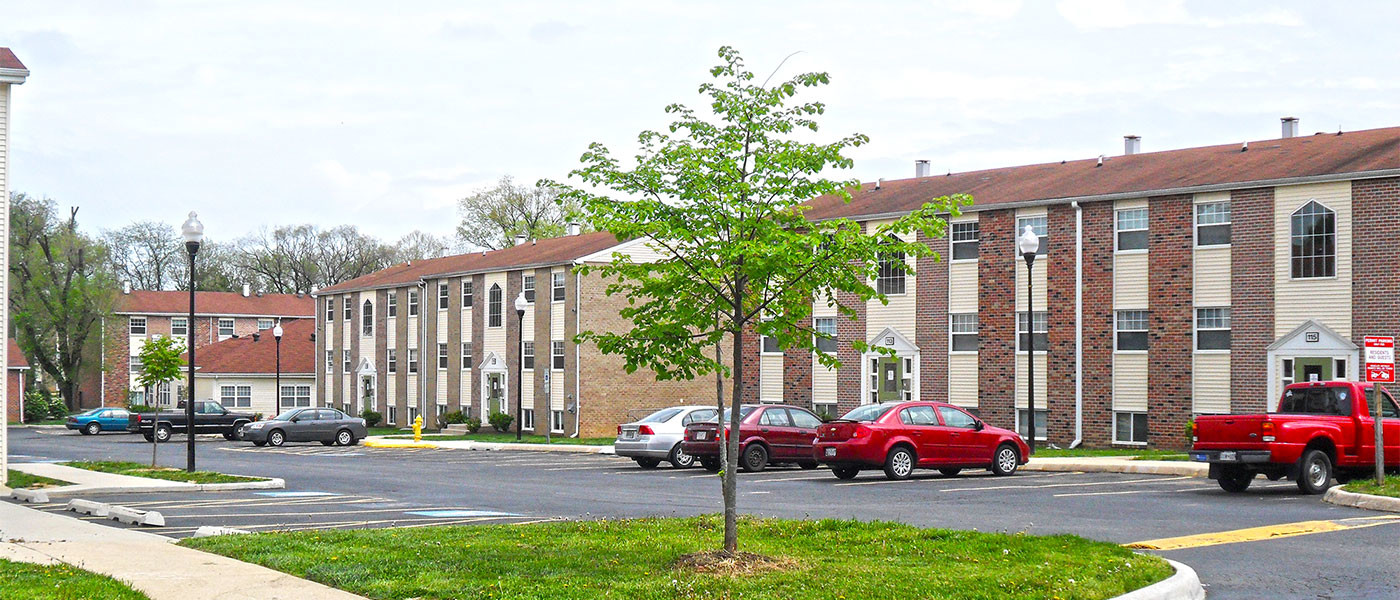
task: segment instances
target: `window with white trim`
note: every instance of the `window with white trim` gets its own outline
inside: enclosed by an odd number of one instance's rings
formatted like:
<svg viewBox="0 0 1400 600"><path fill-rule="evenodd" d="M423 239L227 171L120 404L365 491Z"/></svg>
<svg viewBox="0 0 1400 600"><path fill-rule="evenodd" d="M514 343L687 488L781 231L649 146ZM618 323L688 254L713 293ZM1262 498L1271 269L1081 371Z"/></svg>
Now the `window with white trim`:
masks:
<svg viewBox="0 0 1400 600"><path fill-rule="evenodd" d="M335 311L334 308L334 298L327 298L325 304L325 320L329 322L333 321Z"/></svg>
<svg viewBox="0 0 1400 600"><path fill-rule="evenodd" d="M762 354L781 354L784 352L780 347L776 338L768 335L760 335L760 349Z"/></svg>
<svg viewBox="0 0 1400 600"><path fill-rule="evenodd" d="M325 350L325 373L330 374L334 372L334 356L332 350Z"/></svg>
<svg viewBox="0 0 1400 600"><path fill-rule="evenodd" d="M1114 414L1115 421L1114 430L1114 443L1143 444L1147 443L1148 425L1147 414L1142 412L1116 412Z"/></svg>
<svg viewBox="0 0 1400 600"><path fill-rule="evenodd" d="M372 303L368 300L365 300L362 305L361 317L362 323L362 336L372 336L374 332L374 312Z"/></svg>
<svg viewBox="0 0 1400 600"><path fill-rule="evenodd" d="M1048 410L1038 408L1035 412L1034 434L1036 440L1047 440L1047 428ZM1028 417L1028 409L1017 409L1016 432L1024 438L1025 425Z"/></svg>
<svg viewBox="0 0 1400 600"><path fill-rule="evenodd" d="M222 406L229 408L247 408L251 406L251 386L245 385L222 385L220 388L220 402Z"/></svg>
<svg viewBox="0 0 1400 600"><path fill-rule="evenodd" d="M440 370L446 370L448 367L448 345L445 343L438 343L437 360L437 368Z"/></svg>
<svg viewBox="0 0 1400 600"><path fill-rule="evenodd" d="M1348 378L1347 365L1347 359L1343 358L1335 358L1334 361L1333 380L1345 380Z"/></svg>
<svg viewBox="0 0 1400 600"><path fill-rule="evenodd" d="M418 406L409 406L407 411L408 421L409 424L413 424L416 420L418 416Z"/></svg>
<svg viewBox="0 0 1400 600"><path fill-rule="evenodd" d="M408 317L419 316L419 300L418 291L415 289L409 289L407 293L408 313Z"/></svg>
<svg viewBox="0 0 1400 600"><path fill-rule="evenodd" d="M351 358L351 351L347 349L342 351L343 361L343 373L350 373L352 369Z"/></svg>
<svg viewBox="0 0 1400 600"><path fill-rule="evenodd" d="M551 274L552 301L557 302L562 302L565 298L565 273L561 271L556 271Z"/></svg>
<svg viewBox="0 0 1400 600"><path fill-rule="evenodd" d="M1282 369L1281 378L1282 384L1286 386L1295 382L1294 369L1294 361L1290 358L1282 359Z"/></svg>
<svg viewBox="0 0 1400 600"><path fill-rule="evenodd" d="M498 284L493 284L488 291L488 312L487 327L499 327L503 326L502 311L502 298L503 292Z"/></svg>
<svg viewBox="0 0 1400 600"><path fill-rule="evenodd" d="M1116 242L1118 251L1144 250L1148 248L1148 228L1149 224L1147 207L1116 210Z"/></svg>
<svg viewBox="0 0 1400 600"><path fill-rule="evenodd" d="M390 425L397 425L397 407L391 404L387 408L386 424Z"/></svg>
<svg viewBox="0 0 1400 600"><path fill-rule="evenodd" d="M131 355L129 358L129 369L133 371L144 371L144 366L139 355Z"/></svg>
<svg viewBox="0 0 1400 600"><path fill-rule="evenodd" d="M523 341L521 344L522 369L533 369L535 365L535 351L534 342L530 341Z"/></svg>
<svg viewBox="0 0 1400 600"><path fill-rule="evenodd" d="M257 329L260 331L269 329L273 328L274 324L274 320L270 318L259 318L257 321Z"/></svg>
<svg viewBox="0 0 1400 600"><path fill-rule="evenodd" d="M975 352L979 350L979 328L978 315L974 313L949 314L950 350L957 352Z"/></svg>
<svg viewBox="0 0 1400 600"><path fill-rule="evenodd" d="M439 282L437 287L438 291L438 310L447 310L449 307L449 285L445 282Z"/></svg>
<svg viewBox="0 0 1400 600"><path fill-rule="evenodd" d="M1335 212L1315 201L1310 201L1291 215L1291 267L1292 277L1296 279L1334 277L1336 273L1336 217Z"/></svg>
<svg viewBox="0 0 1400 600"><path fill-rule="evenodd" d="M141 316L131 316L129 319L129 334L135 336L143 336L147 334L147 317Z"/></svg>
<svg viewBox="0 0 1400 600"><path fill-rule="evenodd" d="M837 334L836 319L832 317L818 317L814 319L815 343L817 350L829 354L836 353L838 348L838 341Z"/></svg>
<svg viewBox="0 0 1400 600"><path fill-rule="evenodd" d="M463 308L470 308L473 304L473 281L467 277L462 280L462 304Z"/></svg>
<svg viewBox="0 0 1400 600"><path fill-rule="evenodd" d="M1017 351L1025 352L1028 345L1033 344L1035 352L1042 352L1048 350L1048 313L1043 311L1034 312L1031 320L1032 324L1028 328L1027 317L1025 311L1017 311Z"/></svg>
<svg viewBox="0 0 1400 600"><path fill-rule="evenodd" d="M188 321L188 317L173 317L171 320L171 337L187 337L189 334Z"/></svg>
<svg viewBox="0 0 1400 600"><path fill-rule="evenodd" d="M343 298L343 316L345 321L351 321L352 319L353 308L352 299L348 295Z"/></svg>
<svg viewBox="0 0 1400 600"><path fill-rule="evenodd" d="M551 341L552 367L553 370L563 370L565 367L565 355L564 353L565 345L563 341Z"/></svg>
<svg viewBox="0 0 1400 600"><path fill-rule="evenodd" d="M472 347L470 342L461 342L461 369L466 370L471 368L472 358Z"/></svg>
<svg viewBox="0 0 1400 600"><path fill-rule="evenodd" d="M232 318L219 318L217 321L218 336L221 338L227 338L233 336L235 332L235 320Z"/></svg>
<svg viewBox="0 0 1400 600"><path fill-rule="evenodd" d="M1148 310L1118 310L1115 315L1115 351L1148 351Z"/></svg>
<svg viewBox="0 0 1400 600"><path fill-rule="evenodd" d="M1231 309L1226 307L1217 308L1196 308L1195 334L1197 350L1229 350L1231 346Z"/></svg>
<svg viewBox="0 0 1400 600"><path fill-rule="evenodd" d="M397 373L397 351L393 347L386 350L387 373L392 374Z"/></svg>
<svg viewBox="0 0 1400 600"><path fill-rule="evenodd" d="M521 413L521 429L533 431L535 428L534 409L530 408L522 408Z"/></svg>
<svg viewBox="0 0 1400 600"><path fill-rule="evenodd" d="M878 268L876 282L877 292L884 295L897 295L905 293L906 285L906 263L905 254L901 251L889 251L878 254Z"/></svg>
<svg viewBox="0 0 1400 600"><path fill-rule="evenodd" d="M163 382L157 385L157 400L160 405L165 406L170 406L173 400L172 389L169 382Z"/></svg>
<svg viewBox="0 0 1400 600"><path fill-rule="evenodd" d="M1040 238L1040 243L1037 255L1042 256L1046 255L1048 250L1047 217L1043 215L1039 216L1017 217L1017 226L1012 239L1014 249L1017 240L1027 225L1031 226L1033 232ZM1014 251L1017 256L1020 256L1020 251L1018 247Z"/></svg>
<svg viewBox="0 0 1400 600"><path fill-rule="evenodd" d="M280 396L280 407L307 407L311 406L311 386L307 385L282 385Z"/></svg>
<svg viewBox="0 0 1400 600"><path fill-rule="evenodd" d="M413 374L418 373L418 349L414 348L407 349L408 357L408 373Z"/></svg>
<svg viewBox="0 0 1400 600"><path fill-rule="evenodd" d="M977 220L972 222L958 222L949 224L952 260L970 260L977 259L979 254L980 224Z"/></svg>
<svg viewBox="0 0 1400 600"><path fill-rule="evenodd" d="M560 410L551 410L551 423L550 425L552 433L563 433L564 429L564 411Z"/></svg>
<svg viewBox="0 0 1400 600"><path fill-rule="evenodd" d="M1200 247L1229 245L1231 241L1231 204L1229 200L1225 201L1200 203L1195 205L1195 230L1196 246Z"/></svg>
<svg viewBox="0 0 1400 600"><path fill-rule="evenodd" d="M523 274L522 277L522 288L526 301L530 303L535 302L535 275Z"/></svg>
<svg viewBox="0 0 1400 600"><path fill-rule="evenodd" d="M391 290L386 295L386 318L393 318L397 316L397 292Z"/></svg>

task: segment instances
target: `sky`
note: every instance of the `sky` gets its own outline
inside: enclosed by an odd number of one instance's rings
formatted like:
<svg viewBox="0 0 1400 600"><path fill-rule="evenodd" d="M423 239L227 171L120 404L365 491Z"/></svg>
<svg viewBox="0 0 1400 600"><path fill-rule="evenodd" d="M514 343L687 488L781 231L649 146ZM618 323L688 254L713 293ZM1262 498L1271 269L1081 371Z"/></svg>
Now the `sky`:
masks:
<svg viewBox="0 0 1400 600"><path fill-rule="evenodd" d="M868 180L912 177L915 159L929 159L935 174L1123 153L1123 135L1141 135L1143 152L1279 137L1279 117L1300 117L1302 133L1400 126L1400 3L1119 1L833 2L820 1L641 2L210 2L0 1L0 46L10 46L32 73L12 94L11 189L78 206L85 229L114 228L145 219L179 224L189 210L198 210L212 240L285 224L352 225L389 241L415 230L448 236L457 223L456 200L509 175L522 182L565 178L590 142L602 142L620 156L632 156L638 131L665 128L667 103L703 104L697 92L722 45L738 47L755 73L827 71L832 84L801 97L826 102L822 136L869 135L871 143L852 152L855 168L832 176Z"/></svg>

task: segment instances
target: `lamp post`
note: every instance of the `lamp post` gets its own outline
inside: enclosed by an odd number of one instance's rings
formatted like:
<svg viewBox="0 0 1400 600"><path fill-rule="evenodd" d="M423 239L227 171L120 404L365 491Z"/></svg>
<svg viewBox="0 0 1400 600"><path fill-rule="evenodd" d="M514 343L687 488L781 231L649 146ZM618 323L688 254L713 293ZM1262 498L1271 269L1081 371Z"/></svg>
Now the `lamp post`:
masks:
<svg viewBox="0 0 1400 600"><path fill-rule="evenodd" d="M1040 238L1028 224L1018 238L1017 245L1026 263L1027 268L1026 349L1028 364L1028 414L1027 437L1030 454L1035 454L1035 416L1034 361L1033 282L1033 265L1041 244Z"/></svg>
<svg viewBox="0 0 1400 600"><path fill-rule="evenodd" d="M187 442L187 472L195 472L195 432L194 428L195 416L195 330L195 257L200 248L203 239L204 225L198 220L196 212L191 211L187 220L183 223L181 231L189 257L189 310L188 345L189 363L187 368L188 376L188 390L185 409Z"/></svg>
<svg viewBox="0 0 1400 600"><path fill-rule="evenodd" d="M284 332L279 320L272 331L275 342L275 370L276 410L279 415L283 409L281 403L282 397L280 383L280 343Z"/></svg>
<svg viewBox="0 0 1400 600"><path fill-rule="evenodd" d="M529 303L522 291L514 301L514 305L517 316L517 361L515 393L517 408L516 413L517 441L522 440L523 423L522 419L523 413L522 394L521 394L523 371L523 358L522 354L523 346L523 318Z"/></svg>

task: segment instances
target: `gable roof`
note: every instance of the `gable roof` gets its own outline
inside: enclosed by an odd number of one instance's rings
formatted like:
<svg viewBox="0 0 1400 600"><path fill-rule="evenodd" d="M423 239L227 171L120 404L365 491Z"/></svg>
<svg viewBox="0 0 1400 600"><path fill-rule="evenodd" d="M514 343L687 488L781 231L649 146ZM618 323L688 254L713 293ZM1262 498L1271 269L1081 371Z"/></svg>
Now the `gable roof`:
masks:
<svg viewBox="0 0 1400 600"><path fill-rule="evenodd" d="M808 219L856 218L864 219L905 214L940 196L961 193L972 194L975 203L971 210L1079 201L1133 198L1351 178L1357 176L1400 176L1400 127L1340 133L1332 133L1248 142L1248 151L1241 151L1241 143L1107 157L1099 167L1098 158L1020 166L889 181L879 185L867 183L852 191L853 199L847 204L838 196L825 196L809 201Z"/></svg>
<svg viewBox="0 0 1400 600"><path fill-rule="evenodd" d="M585 234L536 240L535 242L493 251L477 252L399 264L317 291L316 296L353 291L397 287L414 283L421 279L566 264L579 258L619 244L617 238L609 232L594 232Z"/></svg>
<svg viewBox="0 0 1400 600"><path fill-rule="evenodd" d="M277 374L276 355L277 345L270 329L258 332L258 337L250 336L230 338L198 349L196 356L196 376L211 374L262 374L273 375ZM316 360L315 342L312 338L316 324L313 319L298 319L283 322L284 334L281 343L281 371L282 375L295 374L313 374Z"/></svg>
<svg viewBox="0 0 1400 600"><path fill-rule="evenodd" d="M19 60L9 48L5 47L0 47L0 83L22 84L29 74L28 70Z"/></svg>
<svg viewBox="0 0 1400 600"><path fill-rule="evenodd" d="M248 295L231 292L196 292L195 305L197 316L250 316L308 318L315 316L315 300L308 295L282 294ZM164 291L134 290L127 294L122 294L118 300L115 314L153 314L186 315L189 310L189 295L187 291Z"/></svg>
<svg viewBox="0 0 1400 600"><path fill-rule="evenodd" d="M15 339L12 338L8 340L7 368L13 370L19 370L31 368L24 354L18 345Z"/></svg>

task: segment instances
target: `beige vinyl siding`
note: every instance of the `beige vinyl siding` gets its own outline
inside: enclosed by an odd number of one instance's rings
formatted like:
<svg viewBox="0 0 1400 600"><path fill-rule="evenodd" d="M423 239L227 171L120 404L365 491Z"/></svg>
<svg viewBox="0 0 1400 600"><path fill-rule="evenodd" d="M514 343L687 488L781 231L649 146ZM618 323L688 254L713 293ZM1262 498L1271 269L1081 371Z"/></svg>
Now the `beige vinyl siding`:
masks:
<svg viewBox="0 0 1400 600"><path fill-rule="evenodd" d="M838 401L837 392L837 370L829 369L817 362L814 354L812 376L813 385L812 396L814 404L834 404Z"/></svg>
<svg viewBox="0 0 1400 600"><path fill-rule="evenodd" d="M769 354L760 356L760 380L759 401L767 403L780 403L783 399L783 383L784 379L783 366L783 354Z"/></svg>
<svg viewBox="0 0 1400 600"><path fill-rule="evenodd" d="M391 374L386 379L384 398L386 398L387 405L396 405L397 397L397 378L396 374ZM398 368L404 368L401 362ZM404 360L400 356L399 361ZM386 414L383 418L387 418Z"/></svg>
<svg viewBox="0 0 1400 600"><path fill-rule="evenodd" d="M566 338L565 331L565 321L568 302L562 302L553 304L550 314L550 335L551 341L556 340L565 341L566 358L571 352L578 360L577 347ZM565 410L565 372L561 370L552 370L549 389L549 404L552 410ZM552 348L545 348L543 356L540 349L536 347L536 365L547 364L552 365ZM552 282L545 282L543 289L546 294L545 298L552 298ZM548 415L536 416L545 419L539 427L543 428L549 426ZM566 297L572 297L573 290L566 288ZM551 362L540 363L541 355ZM634 253L633 260L642 260ZM555 273L563 269L554 269Z"/></svg>
<svg viewBox="0 0 1400 600"><path fill-rule="evenodd" d="M359 349L360 357L369 360L371 365L376 365L376 335L382 335L383 332L378 331L379 324L377 319L381 316L378 312L380 308L376 303L375 292L361 292L356 300L357 316L362 311L364 302L369 301L372 309L375 326L374 335L368 336L360 335ZM357 322L352 324L357 334L362 333L361 323ZM358 361L351 367L358 368Z"/></svg>
<svg viewBox="0 0 1400 600"><path fill-rule="evenodd" d="M1034 288L1032 292L1035 312L1041 312L1046 311L1047 294L1047 275L1046 260L1056 260L1056 256L1038 256L1033 268L1033 280ZM1016 286L1015 301L1017 312L1026 311L1026 297L1027 275L1024 261L1019 259L1015 262ZM1014 216L1018 219L1025 217L1047 217L1047 210L1044 206L1032 208L1018 209ZM1014 234L1018 237L1022 231L1018 228ZM1058 260L1066 260L1063 256ZM989 253L995 250L987 249ZM1056 325L1051 323L1051 328ZM1005 251L999 249L995 251Z"/></svg>
<svg viewBox="0 0 1400 600"><path fill-rule="evenodd" d="M1227 247L1196 248L1193 258L1193 286L1194 304L1198 307L1227 307L1231 305L1231 249Z"/></svg>
<svg viewBox="0 0 1400 600"><path fill-rule="evenodd" d="M486 353L495 352L504 360L506 356L506 332L505 321L507 317L506 312L514 309L509 306L514 300L507 297L506 274L501 272L485 274L483 289L479 291L474 290L474 303L479 303L483 311L487 311L485 323L483 330L483 357L473 357L478 364L483 360ZM489 291L492 285L499 285L502 290L502 327L489 327Z"/></svg>
<svg viewBox="0 0 1400 600"><path fill-rule="evenodd" d="M866 308L867 340L871 338L888 327L892 327L909 339L913 339L916 305L917 275L908 273L905 280L905 293L887 296L888 304L884 304L878 300L869 301ZM867 222L867 231L873 231L892 222L892 219ZM912 234L906 234L899 238L905 241L913 241L916 237ZM914 264L912 257L906 257L906 262L912 268Z"/></svg>
<svg viewBox="0 0 1400 600"><path fill-rule="evenodd" d="M820 297L813 302L813 317L838 317L838 312L835 305L828 305L825 299Z"/></svg>
<svg viewBox="0 0 1400 600"><path fill-rule="evenodd" d="M406 400L409 407L417 406L419 395L419 376L411 374L407 376L406 384L407 388L406 393ZM420 370L422 367L422 358L420 354ZM404 363L404 368L406 368L407 363Z"/></svg>
<svg viewBox="0 0 1400 600"><path fill-rule="evenodd" d="M949 395L949 402L954 405L971 408L978 408L978 356L974 354L953 354L948 357L949 371L948 375Z"/></svg>
<svg viewBox="0 0 1400 600"><path fill-rule="evenodd" d="M1230 394L1230 355L1226 353L1218 354L1198 354L1193 357L1193 412L1204 414L1227 414L1231 411Z"/></svg>
<svg viewBox="0 0 1400 600"><path fill-rule="evenodd" d="M386 348L397 348L397 317L386 318L384 326L385 331L376 333L387 337L386 344ZM401 305L398 310L404 310ZM388 293L393 294L392 290Z"/></svg>
<svg viewBox="0 0 1400 600"><path fill-rule="evenodd" d="M1047 355L1038 352L1035 356L1035 391L1037 410L1044 410L1047 404L1047 383L1048 379L1047 362ZM1018 352L1016 358L1016 407L1025 409L1028 405L1026 373L1027 373L1026 362L1027 358L1024 352ZM969 356L975 361L977 357L973 355L960 355ZM956 356L949 356L950 360Z"/></svg>
<svg viewBox="0 0 1400 600"><path fill-rule="evenodd" d="M1275 338L1287 334L1309 318L1317 319L1344 338L1351 338L1351 290L1352 282L1351 259L1351 182L1340 182L1279 187L1275 189ZM1336 213L1336 274L1335 278L1293 279L1291 271L1291 214L1313 199Z"/></svg>
<svg viewBox="0 0 1400 600"><path fill-rule="evenodd" d="M1127 354L1123 353L1115 353L1113 361L1113 410L1124 411L1143 412L1147 411L1148 367L1148 353Z"/></svg>
<svg viewBox="0 0 1400 600"><path fill-rule="evenodd" d="M1123 252L1114 252L1114 280L1113 284L1114 300L1114 308L1118 310L1129 309L1149 309L1148 290L1148 254L1144 251ZM1116 238L1116 211L1128 209L1149 207L1145 199L1120 200L1114 203L1115 216L1111 231ZM1116 240L1113 245L1116 249Z"/></svg>
<svg viewBox="0 0 1400 600"><path fill-rule="evenodd" d="M533 374L533 370L524 370L520 379L520 388L521 398L525 408L533 408L534 404L533 400L535 392L535 382ZM536 414L536 425L538 429L548 424L546 421L541 421L541 415ZM540 364L537 348L537 365ZM513 377L515 374L511 372L510 376ZM512 402L515 398L511 398Z"/></svg>
<svg viewBox="0 0 1400 600"><path fill-rule="evenodd" d="M977 262L969 260L949 263L948 311L952 313L972 313L977 312L978 308L979 279ZM1024 269L1023 263L1018 262L1017 266L1019 271Z"/></svg>

